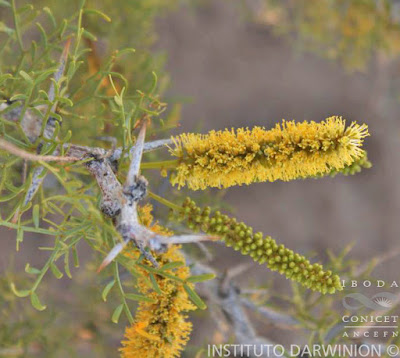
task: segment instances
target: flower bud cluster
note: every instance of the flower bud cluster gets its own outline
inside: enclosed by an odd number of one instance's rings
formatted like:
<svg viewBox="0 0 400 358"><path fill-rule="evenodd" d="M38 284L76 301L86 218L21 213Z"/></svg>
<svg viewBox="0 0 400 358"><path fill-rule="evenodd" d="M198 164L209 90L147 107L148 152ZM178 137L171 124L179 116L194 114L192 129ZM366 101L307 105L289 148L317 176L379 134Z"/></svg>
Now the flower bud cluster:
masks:
<svg viewBox="0 0 400 358"><path fill-rule="evenodd" d="M312 264L304 256L294 252L283 245L278 243L269 236L265 236L260 232L254 233L252 228L247 225L217 211L212 214L209 206L202 209L195 204L189 197L183 202L182 209L175 217L178 220L184 220L189 228L194 231L202 231L210 235L218 236L224 241L226 245L245 255L251 256L254 260L260 264L264 264L273 271L277 271L281 274L294 281L298 282L308 288L323 293L333 293L337 290L342 290L339 276L335 275L330 271L324 271L322 265L316 263Z"/></svg>

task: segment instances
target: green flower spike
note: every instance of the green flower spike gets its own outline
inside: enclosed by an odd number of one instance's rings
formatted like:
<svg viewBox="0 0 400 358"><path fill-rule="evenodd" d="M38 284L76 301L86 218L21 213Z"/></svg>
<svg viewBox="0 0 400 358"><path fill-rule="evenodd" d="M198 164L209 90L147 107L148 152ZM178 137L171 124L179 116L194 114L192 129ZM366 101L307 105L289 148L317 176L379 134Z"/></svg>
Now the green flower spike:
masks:
<svg viewBox="0 0 400 358"><path fill-rule="evenodd" d="M218 236L224 241L227 246L231 247L245 255L251 256L254 260L260 264L264 264L273 271L277 271L289 279L297 282L310 289L324 294L342 290L339 276L334 274L330 271L324 271L322 265L317 263L313 264L302 255L296 253L282 245L277 244L277 242L269 236L264 236L262 232L253 233L253 229L242 222L216 211L213 215L209 207L205 207L203 210L199 207L188 197L182 205L182 209L175 218L180 221L184 220L189 228L194 231L201 230L210 235Z"/></svg>

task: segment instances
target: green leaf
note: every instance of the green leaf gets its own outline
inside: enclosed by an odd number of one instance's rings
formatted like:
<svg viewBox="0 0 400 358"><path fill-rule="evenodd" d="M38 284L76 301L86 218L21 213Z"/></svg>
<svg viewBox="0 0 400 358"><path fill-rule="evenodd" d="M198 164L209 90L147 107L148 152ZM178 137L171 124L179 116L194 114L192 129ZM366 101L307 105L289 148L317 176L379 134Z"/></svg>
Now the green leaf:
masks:
<svg viewBox="0 0 400 358"><path fill-rule="evenodd" d="M85 7L86 0L81 0L79 4L78 9L83 10L84 5Z"/></svg>
<svg viewBox="0 0 400 358"><path fill-rule="evenodd" d="M57 279L61 279L63 276L62 272L60 271L54 262L53 261L50 265L51 270L54 275Z"/></svg>
<svg viewBox="0 0 400 358"><path fill-rule="evenodd" d="M36 25L38 28L41 34L43 41L44 44L43 45L44 48L47 48L48 44L48 38L46 33L44 29L41 24L37 22Z"/></svg>
<svg viewBox="0 0 400 358"><path fill-rule="evenodd" d="M162 292L158 285L158 284L153 274L151 272L150 275L150 280L154 290L156 292L159 294L162 294Z"/></svg>
<svg viewBox="0 0 400 358"><path fill-rule="evenodd" d="M17 229L16 246L16 251L19 251L20 243L24 242L23 241L24 234L24 230L20 227Z"/></svg>
<svg viewBox="0 0 400 358"><path fill-rule="evenodd" d="M0 84L1 84L7 80L8 79L12 78L12 75L10 74L2 74L4 75L0 75Z"/></svg>
<svg viewBox="0 0 400 358"><path fill-rule="evenodd" d="M102 298L105 303L107 299L107 297L110 291L114 285L115 284L115 280L114 279L110 281L105 287L102 292Z"/></svg>
<svg viewBox="0 0 400 358"><path fill-rule="evenodd" d="M33 5L29 4L28 4L26 5L25 5L17 9L17 14L20 15L26 12L27 11L32 11L34 9Z"/></svg>
<svg viewBox="0 0 400 358"><path fill-rule="evenodd" d="M53 14L50 8L46 7L44 7L43 10L49 17L54 27L56 27L57 24Z"/></svg>
<svg viewBox="0 0 400 358"><path fill-rule="evenodd" d="M180 283L184 283L185 281L179 277L173 275L165 272L161 270L157 269L141 264L136 264L139 266L144 269L150 273L154 273L164 277Z"/></svg>
<svg viewBox="0 0 400 358"><path fill-rule="evenodd" d="M123 304L121 304L117 306L112 315L112 319L111 317L112 322L117 324L119 320L123 307Z"/></svg>
<svg viewBox="0 0 400 358"><path fill-rule="evenodd" d="M62 19L61 26L59 28L59 36L62 37L63 37L65 32L67 29L68 25L68 21L66 19Z"/></svg>
<svg viewBox="0 0 400 358"><path fill-rule="evenodd" d="M32 217L34 225L35 228L39 228L39 211L40 209L38 204L35 204L32 211Z"/></svg>
<svg viewBox="0 0 400 358"><path fill-rule="evenodd" d="M20 213L21 214L22 214L28 211L32 206L32 202L29 202L29 203L22 207L21 206ZM38 230L40 229L33 228L31 229Z"/></svg>
<svg viewBox="0 0 400 358"><path fill-rule="evenodd" d="M27 99L27 96L24 94L17 94L13 96L10 99L10 101L14 101Z"/></svg>
<svg viewBox="0 0 400 358"><path fill-rule="evenodd" d="M105 21L110 22L111 22L111 18L102 12L98 10L94 9L85 9L82 11L86 14L94 14L99 16L103 18Z"/></svg>
<svg viewBox="0 0 400 358"><path fill-rule="evenodd" d="M32 40L30 49L31 59L32 57L32 62L34 62L36 57L37 49L37 45L36 41Z"/></svg>
<svg viewBox="0 0 400 358"><path fill-rule="evenodd" d="M70 99L65 97L61 97L57 96L56 99L59 102L68 106L73 107L73 103Z"/></svg>
<svg viewBox="0 0 400 358"><path fill-rule="evenodd" d="M32 85L34 82L31 76L24 71L22 70L20 71L19 72L19 73L23 79L28 82L28 83Z"/></svg>
<svg viewBox="0 0 400 358"><path fill-rule="evenodd" d="M191 283L197 282L201 282L213 279L215 278L215 274L209 273L207 274L203 274L189 277L187 280L189 282L193 282Z"/></svg>
<svg viewBox="0 0 400 358"><path fill-rule="evenodd" d="M152 88L150 89L150 93L153 93L155 90L157 86L158 79L157 75L153 70L152 73L154 81Z"/></svg>
<svg viewBox="0 0 400 358"><path fill-rule="evenodd" d="M30 294L31 302L32 306L36 309L40 311L42 311L46 309L46 306L41 304L39 298L35 292L33 292Z"/></svg>
<svg viewBox="0 0 400 358"><path fill-rule="evenodd" d="M174 261L176 262L171 262L164 265L159 269L162 271L168 270L184 266L184 263L180 261Z"/></svg>
<svg viewBox="0 0 400 358"><path fill-rule="evenodd" d="M30 290L17 290L14 283L10 283L10 286L11 290L15 296L22 298L22 297L26 297L30 294Z"/></svg>
<svg viewBox="0 0 400 358"><path fill-rule="evenodd" d="M117 56L121 56L127 54L135 53L137 51L133 48L125 48L123 49L118 51Z"/></svg>
<svg viewBox="0 0 400 358"><path fill-rule="evenodd" d="M68 250L64 256L64 270L67 276L71 279L72 279L72 275L70 271L69 262L69 252Z"/></svg>
<svg viewBox="0 0 400 358"><path fill-rule="evenodd" d="M138 301L143 301L153 303L157 302L154 299L141 295L130 293L128 293L124 296L128 299Z"/></svg>
<svg viewBox="0 0 400 358"><path fill-rule="evenodd" d="M38 268L31 267L29 263L27 263L25 267L25 272L27 273L36 275L41 273L41 270L37 269Z"/></svg>
<svg viewBox="0 0 400 358"><path fill-rule="evenodd" d="M21 193L23 191L27 189L28 184L26 183L19 187L15 187L11 182L6 182L5 185L6 188L11 191L15 193Z"/></svg>
<svg viewBox="0 0 400 358"><path fill-rule="evenodd" d="M192 301L198 308L203 310L207 308L206 304L205 304L195 291L189 286L186 284L184 284L184 288L187 293L188 293L189 297Z"/></svg>
<svg viewBox="0 0 400 358"><path fill-rule="evenodd" d="M87 38L92 41L97 42L97 40L98 40L96 36L90 32L86 30L83 31L83 36Z"/></svg>
<svg viewBox="0 0 400 358"><path fill-rule="evenodd" d="M157 271L159 272L155 272L161 276L165 277L177 282L184 283L185 281L179 277L173 275L160 270Z"/></svg>
<svg viewBox="0 0 400 358"><path fill-rule="evenodd" d="M115 103L119 106L122 107L123 103L121 97L120 97L117 95L115 95L114 98Z"/></svg>
<svg viewBox="0 0 400 358"><path fill-rule="evenodd" d="M4 0L0 0L0 6L11 7L10 3L9 2Z"/></svg>
<svg viewBox="0 0 400 358"><path fill-rule="evenodd" d="M55 69L51 69L46 71L45 71L38 76L35 80L35 84L37 85L44 81L45 80L52 74L57 71Z"/></svg>
<svg viewBox="0 0 400 358"><path fill-rule="evenodd" d="M15 30L11 28L10 28L5 24L3 23L5 22L0 21L0 32L3 32L9 35L9 36L13 35Z"/></svg>
<svg viewBox="0 0 400 358"><path fill-rule="evenodd" d="M18 230L20 229L27 232L33 232L48 235L54 236L58 233L51 228L49 230L45 229L40 229L42 228L37 229L30 227L20 225L0 220L0 226L3 226Z"/></svg>
<svg viewBox="0 0 400 358"><path fill-rule="evenodd" d="M16 197L17 195L18 197L19 192L11 192L7 195L4 195L0 197L0 202L5 202L10 200Z"/></svg>
<svg viewBox="0 0 400 358"><path fill-rule="evenodd" d="M79 261L78 253L77 252L76 246L75 244L72 248L72 253L73 257L74 267L78 268L80 266Z"/></svg>

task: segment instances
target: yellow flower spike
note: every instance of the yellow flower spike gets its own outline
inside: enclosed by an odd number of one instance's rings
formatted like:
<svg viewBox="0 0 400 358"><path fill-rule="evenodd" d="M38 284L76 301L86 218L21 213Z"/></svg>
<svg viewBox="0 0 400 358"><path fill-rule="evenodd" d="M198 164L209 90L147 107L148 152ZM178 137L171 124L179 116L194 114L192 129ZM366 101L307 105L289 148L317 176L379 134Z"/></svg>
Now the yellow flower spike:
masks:
<svg viewBox="0 0 400 358"><path fill-rule="evenodd" d="M143 322L138 322L137 324L132 327L132 330L149 340L158 341L160 341L160 337L147 333L143 328L147 327L147 324Z"/></svg>
<svg viewBox="0 0 400 358"><path fill-rule="evenodd" d="M345 120L337 116L333 116L320 123L306 121L299 123L292 121L284 121L270 130L259 127L251 129L240 128L236 130L212 131L205 135L189 133L181 135L174 139L174 145L170 150L171 154L179 158L179 164L171 177L172 184L182 187L186 185L193 190L204 189L208 187L226 188L235 185L250 184L254 182L259 182L280 180L287 181L301 178L326 176L333 171L339 172L350 166L356 161L365 156L365 151L361 148L364 138L369 135L367 124L358 125L354 122L346 128Z"/></svg>
<svg viewBox="0 0 400 358"><path fill-rule="evenodd" d="M122 358L170 358L179 357L187 342L193 326L187 319L186 312L196 309L189 299L182 283L158 275L154 276L161 293L149 290L148 283L150 279L148 272L138 266L136 270L142 275L138 278L137 285L138 291L153 301L151 302L141 301L136 312L134 325L126 328L125 339L121 342L123 346L120 350ZM170 262L184 262L184 256L179 252L180 246L174 245L169 248L167 252L159 254L152 253L161 267ZM156 232L165 234L172 233L152 221L151 205L145 205L139 209L139 217L142 224L147 226ZM163 271L179 278L184 281L190 276L189 267L181 266L174 269L167 269ZM124 253L128 257L138 259L139 251L128 247Z"/></svg>

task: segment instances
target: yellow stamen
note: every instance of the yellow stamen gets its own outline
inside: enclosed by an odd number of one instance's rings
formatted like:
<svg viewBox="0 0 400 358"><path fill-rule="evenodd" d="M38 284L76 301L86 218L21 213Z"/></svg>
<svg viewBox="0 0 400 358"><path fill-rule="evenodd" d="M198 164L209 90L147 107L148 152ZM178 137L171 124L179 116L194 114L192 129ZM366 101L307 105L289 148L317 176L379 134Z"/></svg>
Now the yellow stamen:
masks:
<svg viewBox="0 0 400 358"><path fill-rule="evenodd" d="M345 121L341 117L333 116L320 123L312 122L295 123L294 121L284 121L270 130L255 126L252 130L242 128L220 131L212 131L205 135L189 133L181 135L174 139L174 146L170 148L171 154L179 158L180 162L171 178L172 183L181 187L185 185L194 190L203 189L210 187L227 187L258 182L281 180L285 181L328 174L333 170L340 170L350 165L356 160L364 156L364 152L361 148L363 142L363 138L369 135L367 124L359 125L354 122L346 128Z"/></svg>

